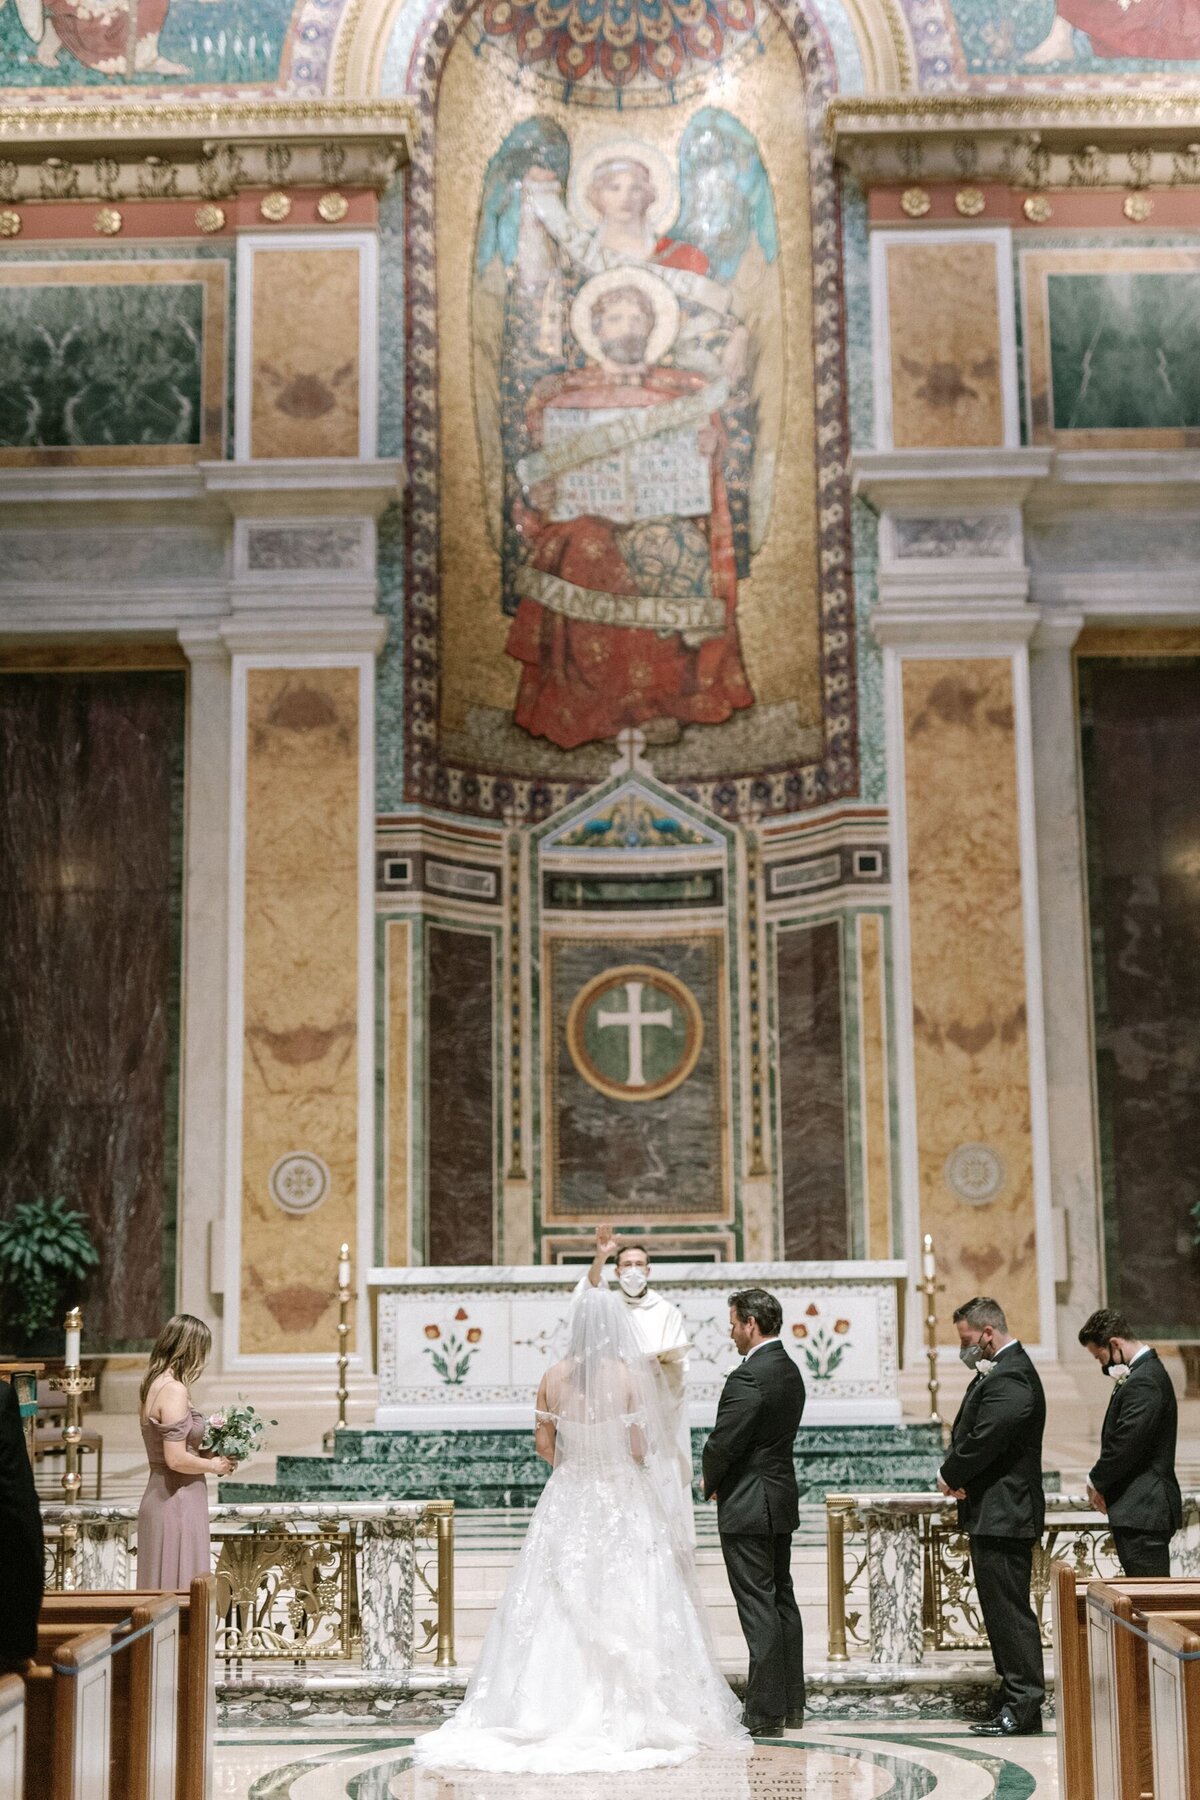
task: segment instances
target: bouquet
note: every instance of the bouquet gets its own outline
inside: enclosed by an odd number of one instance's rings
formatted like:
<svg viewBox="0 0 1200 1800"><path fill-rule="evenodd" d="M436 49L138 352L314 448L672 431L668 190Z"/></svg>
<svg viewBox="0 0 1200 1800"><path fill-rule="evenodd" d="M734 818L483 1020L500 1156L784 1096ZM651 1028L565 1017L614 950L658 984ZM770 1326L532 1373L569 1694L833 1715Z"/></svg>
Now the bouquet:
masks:
<svg viewBox="0 0 1200 1800"><path fill-rule="evenodd" d="M247 1402L240 1400L234 1404L208 1416L201 1448L215 1456L225 1457L239 1463L247 1460L260 1448L267 1424L276 1425L277 1420L264 1421L254 1406Z"/></svg>

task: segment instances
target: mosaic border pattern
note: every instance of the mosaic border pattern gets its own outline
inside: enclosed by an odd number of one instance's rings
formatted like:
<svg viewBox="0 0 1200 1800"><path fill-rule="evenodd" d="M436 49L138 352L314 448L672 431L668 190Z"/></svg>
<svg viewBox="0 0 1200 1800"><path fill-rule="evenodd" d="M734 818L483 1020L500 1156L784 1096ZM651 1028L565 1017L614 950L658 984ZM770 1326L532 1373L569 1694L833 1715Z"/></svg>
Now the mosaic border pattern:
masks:
<svg viewBox="0 0 1200 1800"><path fill-rule="evenodd" d="M807 96L813 295L814 421L819 529L818 574L825 756L817 762L732 772L706 781L679 777L670 785L723 818L735 820L753 807L759 816L795 814L858 793L858 741L854 600L850 532L849 447L840 188L823 122L837 76L821 22L805 13L802 0L778 0L776 10L796 49ZM474 0L452 0L435 24L427 23L412 52L422 124L411 164L407 236L407 402L411 522L406 565L405 794L407 801L472 815L535 822L568 804L594 783L518 776L443 759L439 749L440 611L439 409L435 240L434 129L441 75L454 40L474 9Z"/></svg>

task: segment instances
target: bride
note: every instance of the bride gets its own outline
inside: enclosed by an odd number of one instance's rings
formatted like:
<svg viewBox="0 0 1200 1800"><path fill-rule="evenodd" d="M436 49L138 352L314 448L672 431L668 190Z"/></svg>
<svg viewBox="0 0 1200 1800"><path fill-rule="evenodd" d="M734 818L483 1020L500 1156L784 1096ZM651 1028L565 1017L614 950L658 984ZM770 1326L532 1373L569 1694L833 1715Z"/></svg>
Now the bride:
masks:
<svg viewBox="0 0 1200 1800"><path fill-rule="evenodd" d="M568 1354L546 1372L537 1395L536 1449L554 1468L531 1519L526 1539L458 1712L439 1729L418 1740L413 1753L417 1766L543 1773L638 1770L682 1762L700 1750L750 1749L734 1695L720 1672L696 1579L692 1550L671 1497L674 1477L670 1403L659 1363L640 1351L626 1306L606 1287L583 1282L571 1301Z"/></svg>

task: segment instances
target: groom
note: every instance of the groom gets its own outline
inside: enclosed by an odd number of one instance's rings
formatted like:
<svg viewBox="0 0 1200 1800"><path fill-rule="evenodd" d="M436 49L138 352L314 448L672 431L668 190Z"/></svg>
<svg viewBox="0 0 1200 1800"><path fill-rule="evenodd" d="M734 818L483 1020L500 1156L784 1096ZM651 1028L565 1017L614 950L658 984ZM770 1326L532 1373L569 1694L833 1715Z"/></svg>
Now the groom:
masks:
<svg viewBox="0 0 1200 1800"><path fill-rule="evenodd" d="M750 1655L743 1723L753 1736L774 1736L804 1723L803 1629L790 1574L791 1536L798 1524L798 1495L793 1456L794 1444L806 1400L800 1370L779 1341L783 1313L777 1298L762 1288L750 1288L730 1296L730 1335L743 1360L729 1374L719 1402L716 1423L703 1451L703 1485L706 1498L718 1501L718 1529L727 1572Z"/></svg>

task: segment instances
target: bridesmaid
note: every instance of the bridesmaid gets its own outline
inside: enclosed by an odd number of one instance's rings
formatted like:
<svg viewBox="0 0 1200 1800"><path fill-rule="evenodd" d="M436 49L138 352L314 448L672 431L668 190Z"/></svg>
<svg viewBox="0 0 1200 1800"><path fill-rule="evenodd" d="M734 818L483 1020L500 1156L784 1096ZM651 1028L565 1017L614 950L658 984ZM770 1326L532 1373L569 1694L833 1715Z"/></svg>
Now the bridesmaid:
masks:
<svg viewBox="0 0 1200 1800"><path fill-rule="evenodd" d="M141 1388L140 1424L151 1473L138 1514L137 1583L141 1590L175 1591L187 1588L196 1576L211 1572L207 1474L229 1475L237 1466L232 1460L200 1451L206 1421L192 1405L189 1390L201 1375L211 1350L211 1334L205 1322L184 1313L168 1320L154 1344Z"/></svg>

